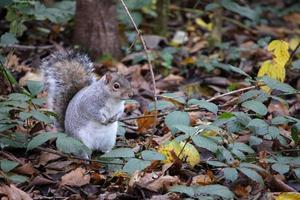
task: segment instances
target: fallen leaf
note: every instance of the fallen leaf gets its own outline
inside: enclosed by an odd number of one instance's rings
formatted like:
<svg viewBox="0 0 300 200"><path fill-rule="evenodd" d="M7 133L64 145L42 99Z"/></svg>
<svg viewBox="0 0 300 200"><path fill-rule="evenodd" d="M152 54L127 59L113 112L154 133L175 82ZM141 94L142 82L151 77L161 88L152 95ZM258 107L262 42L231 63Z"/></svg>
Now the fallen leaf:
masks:
<svg viewBox="0 0 300 200"><path fill-rule="evenodd" d="M0 188L1 199L4 199L5 195L9 200L32 200L32 199L28 194L11 184L10 186L6 185L1 185Z"/></svg>
<svg viewBox="0 0 300 200"><path fill-rule="evenodd" d="M175 161L177 156L178 158L182 160L187 162L192 168L200 162L200 155L198 151L192 144L183 142L178 142L175 140L173 140L162 145L158 148L158 152L159 152L166 156L166 160L163 162L167 163L171 163Z"/></svg>
<svg viewBox="0 0 300 200"><path fill-rule="evenodd" d="M248 197L250 192L251 192L251 187L250 185L246 186L240 185L242 184L238 184L236 185L235 185L232 191L240 198L246 198Z"/></svg>
<svg viewBox="0 0 300 200"><path fill-rule="evenodd" d="M36 173L38 171L33 167L32 163L29 162L25 164L15 169L14 168L14 172L15 172L19 174L28 175L32 175Z"/></svg>
<svg viewBox="0 0 300 200"><path fill-rule="evenodd" d="M148 130L154 126L155 122L155 118L154 116L152 117L142 117L138 119L137 120L138 129L137 130L138 133L144 133L148 131L146 130ZM158 111L153 111L151 112L145 111L143 115L141 116L154 115L156 114L154 113Z"/></svg>
<svg viewBox="0 0 300 200"><path fill-rule="evenodd" d="M285 192L283 193L282 193L278 196L274 199L276 200L299 200L300 198L300 193L292 192Z"/></svg>
<svg viewBox="0 0 300 200"><path fill-rule="evenodd" d="M200 175L193 177L192 182L192 184L203 185L208 185L214 183L214 179L212 178L208 175Z"/></svg>
<svg viewBox="0 0 300 200"><path fill-rule="evenodd" d="M87 184L90 183L90 175L88 174L86 174L86 170L80 167L76 169L63 176L61 179L61 181L60 185L62 186L66 185L73 186L82 186Z"/></svg>

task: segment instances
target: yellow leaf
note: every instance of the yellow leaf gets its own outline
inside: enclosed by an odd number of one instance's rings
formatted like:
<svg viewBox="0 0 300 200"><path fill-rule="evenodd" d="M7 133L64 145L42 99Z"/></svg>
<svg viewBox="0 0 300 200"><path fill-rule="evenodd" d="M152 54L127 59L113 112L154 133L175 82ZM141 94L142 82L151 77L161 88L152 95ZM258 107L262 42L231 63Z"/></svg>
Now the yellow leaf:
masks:
<svg viewBox="0 0 300 200"><path fill-rule="evenodd" d="M209 30L207 31L212 31L213 27L213 24L211 23L207 23L203 20L200 18L196 18L195 23L196 21L196 24L203 28Z"/></svg>
<svg viewBox="0 0 300 200"><path fill-rule="evenodd" d="M282 193L278 196L274 199L276 200L300 200L300 193L292 192L286 192Z"/></svg>
<svg viewBox="0 0 300 200"><path fill-rule="evenodd" d="M286 42L282 40L273 40L268 46L268 51L269 51L273 54L274 58L274 61L283 67L284 67L288 60L289 60L289 56L290 56L288 51L289 47L289 44Z"/></svg>
<svg viewBox="0 0 300 200"><path fill-rule="evenodd" d="M159 147L158 152L159 152L166 156L166 160L163 162L167 163L171 163L174 161L174 157L172 156L172 152L183 161L186 161L192 168L200 162L200 155L196 148L192 145L193 144L187 143L185 146L185 142L178 142L175 140L174 140L164 144ZM182 148L183 150L181 153Z"/></svg>
<svg viewBox="0 0 300 200"><path fill-rule="evenodd" d="M265 75L266 75L272 78L281 82L284 82L286 74L284 66L281 65L271 60L266 60L268 61L263 62L258 72L258 73L257 77L261 77ZM269 87L265 86L261 86L261 89L268 93L272 92L271 91L271 89Z"/></svg>
<svg viewBox="0 0 300 200"><path fill-rule="evenodd" d="M289 40L289 46L292 51L294 51L299 43L300 43L300 37L296 36L292 38Z"/></svg>

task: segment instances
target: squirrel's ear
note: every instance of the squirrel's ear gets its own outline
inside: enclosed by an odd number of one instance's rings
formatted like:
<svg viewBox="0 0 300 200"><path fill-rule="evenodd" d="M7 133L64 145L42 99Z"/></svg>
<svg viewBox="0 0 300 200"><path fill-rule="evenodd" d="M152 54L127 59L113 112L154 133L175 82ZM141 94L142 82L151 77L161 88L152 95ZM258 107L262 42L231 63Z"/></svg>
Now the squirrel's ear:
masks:
<svg viewBox="0 0 300 200"><path fill-rule="evenodd" d="M107 72L105 75L105 82L107 85L110 81L111 83L112 77L112 76L110 72Z"/></svg>

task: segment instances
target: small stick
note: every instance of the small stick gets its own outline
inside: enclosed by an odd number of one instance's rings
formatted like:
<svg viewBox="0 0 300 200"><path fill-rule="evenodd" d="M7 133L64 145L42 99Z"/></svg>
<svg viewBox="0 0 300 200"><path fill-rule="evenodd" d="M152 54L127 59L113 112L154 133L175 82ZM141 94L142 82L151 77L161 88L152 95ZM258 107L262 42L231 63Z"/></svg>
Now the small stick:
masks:
<svg viewBox="0 0 300 200"><path fill-rule="evenodd" d="M6 48L13 48L23 50L35 50L39 49L41 50L50 49L56 47L53 45L48 45L40 46L26 45L12 44L10 45L4 45L2 46L1 44L1 47Z"/></svg>
<svg viewBox="0 0 300 200"><path fill-rule="evenodd" d="M151 76L152 80L153 88L154 106L154 110L155 112L154 116L155 122L153 126L154 126L154 129L152 134L150 140L151 141L156 130L157 120L158 116L157 109L157 101L156 84L155 77L152 64L150 59L149 52L144 39L141 33L133 19L124 1L125 0L120 0L129 18L135 29L144 49L145 53L148 63Z"/></svg>

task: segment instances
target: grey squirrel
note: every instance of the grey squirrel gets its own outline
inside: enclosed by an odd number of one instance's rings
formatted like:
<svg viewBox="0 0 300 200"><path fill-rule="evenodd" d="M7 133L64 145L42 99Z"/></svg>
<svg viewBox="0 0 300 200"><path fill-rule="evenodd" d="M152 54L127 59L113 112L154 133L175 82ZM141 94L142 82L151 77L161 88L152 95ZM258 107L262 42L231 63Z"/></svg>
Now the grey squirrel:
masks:
<svg viewBox="0 0 300 200"><path fill-rule="evenodd" d="M122 75L118 73L107 73L98 81L93 73L93 65L87 56L71 51L61 51L52 54L47 58L43 60L41 67L48 92L48 105L49 109L57 113L59 117L57 126L63 129L67 134L80 140L88 147L92 150L98 150L105 152L110 151L115 144L117 129L117 121L124 112L124 100L130 98L133 92L129 81Z"/></svg>

